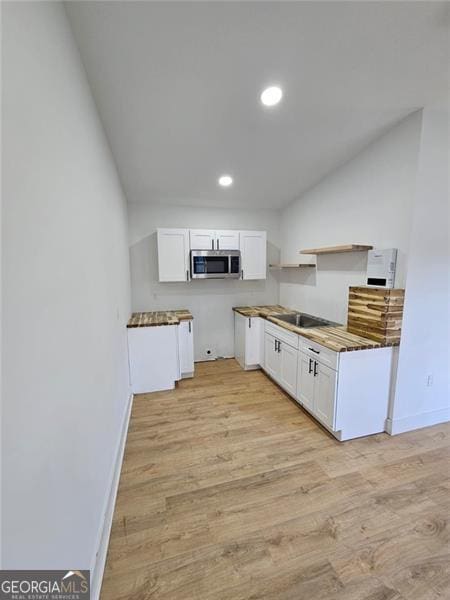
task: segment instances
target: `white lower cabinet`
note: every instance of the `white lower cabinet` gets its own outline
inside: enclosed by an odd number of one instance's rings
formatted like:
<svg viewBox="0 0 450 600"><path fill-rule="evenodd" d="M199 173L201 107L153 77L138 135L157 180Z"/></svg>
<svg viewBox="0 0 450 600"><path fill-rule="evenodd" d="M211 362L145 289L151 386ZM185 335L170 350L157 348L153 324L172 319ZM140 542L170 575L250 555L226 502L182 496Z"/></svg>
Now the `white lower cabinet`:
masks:
<svg viewBox="0 0 450 600"><path fill-rule="evenodd" d="M174 388L175 381L179 379L178 327L174 325L127 328L128 338L130 377L133 394L136 394L165 390Z"/></svg>
<svg viewBox="0 0 450 600"><path fill-rule="evenodd" d="M178 326L178 339L179 361L180 378L186 378L193 377L194 373L194 356L193 333L193 320L182 320Z"/></svg>
<svg viewBox="0 0 450 600"><path fill-rule="evenodd" d="M267 332L265 334L265 364L264 368L269 375L282 387L289 393L295 396L297 379L297 360L298 350Z"/></svg>
<svg viewBox="0 0 450 600"><path fill-rule="evenodd" d="M311 412L314 412L314 388L315 380L313 375L314 361L313 359L302 352L299 352L298 361L298 380L296 398L301 404Z"/></svg>
<svg viewBox="0 0 450 600"><path fill-rule="evenodd" d="M297 375L297 359L298 351L284 342L279 342L280 364L280 368L279 383L287 392L294 396L296 395Z"/></svg>
<svg viewBox="0 0 450 600"><path fill-rule="evenodd" d="M261 352L262 344L262 339L264 331L264 321L259 317L247 317L235 312L235 326L234 337L235 356L242 368L248 370L261 368L263 361L263 357Z"/></svg>
<svg viewBox="0 0 450 600"><path fill-rule="evenodd" d="M319 420L329 428L334 429L335 417L337 372L329 367L322 364L310 356L300 351L298 358L298 366L299 374L296 393L297 399L301 404Z"/></svg>
<svg viewBox="0 0 450 600"><path fill-rule="evenodd" d="M175 382L182 378L194 376L193 320L183 320L179 324L155 326L127 328L129 357L129 363L131 387L133 394L146 393L171 389L175 388Z"/></svg>
<svg viewBox="0 0 450 600"><path fill-rule="evenodd" d="M314 402L315 401L314 411L318 419L320 420L330 428L334 430L335 420L337 372L328 367L317 362Z"/></svg>
<svg viewBox="0 0 450 600"><path fill-rule="evenodd" d="M389 347L338 353L267 321L266 320L264 339L265 357L264 370L300 404L328 429L336 438L342 441L381 432L386 430L392 376L397 358L397 349Z"/></svg>
<svg viewBox="0 0 450 600"><path fill-rule="evenodd" d="M267 373L273 378L278 381L280 372L280 355L278 352L278 340L270 334L265 333L265 359L264 368Z"/></svg>

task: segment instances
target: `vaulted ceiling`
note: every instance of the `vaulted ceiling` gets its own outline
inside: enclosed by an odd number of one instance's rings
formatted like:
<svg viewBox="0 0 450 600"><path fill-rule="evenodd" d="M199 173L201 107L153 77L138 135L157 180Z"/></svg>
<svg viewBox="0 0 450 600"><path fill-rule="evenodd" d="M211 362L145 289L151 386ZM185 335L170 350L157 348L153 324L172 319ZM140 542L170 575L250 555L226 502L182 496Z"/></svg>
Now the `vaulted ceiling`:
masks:
<svg viewBox="0 0 450 600"><path fill-rule="evenodd" d="M449 4L435 2L117 2L68 2L66 7L128 201L202 206L281 207L318 182L328 172L347 160L403 117L426 104L447 85ZM284 98L276 108L264 108L258 99L263 88L274 83L283 87ZM225 172L234 176L234 185L224 190L217 185L217 178Z"/></svg>

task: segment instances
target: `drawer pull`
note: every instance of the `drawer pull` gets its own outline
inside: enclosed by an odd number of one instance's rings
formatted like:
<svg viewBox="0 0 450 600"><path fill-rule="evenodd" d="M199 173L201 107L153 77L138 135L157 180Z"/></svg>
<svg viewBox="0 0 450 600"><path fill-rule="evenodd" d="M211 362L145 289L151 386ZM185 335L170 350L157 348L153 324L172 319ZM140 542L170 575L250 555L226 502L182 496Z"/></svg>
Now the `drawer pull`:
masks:
<svg viewBox="0 0 450 600"><path fill-rule="evenodd" d="M320 351L318 351L310 347L307 349L317 354L320 354Z"/></svg>

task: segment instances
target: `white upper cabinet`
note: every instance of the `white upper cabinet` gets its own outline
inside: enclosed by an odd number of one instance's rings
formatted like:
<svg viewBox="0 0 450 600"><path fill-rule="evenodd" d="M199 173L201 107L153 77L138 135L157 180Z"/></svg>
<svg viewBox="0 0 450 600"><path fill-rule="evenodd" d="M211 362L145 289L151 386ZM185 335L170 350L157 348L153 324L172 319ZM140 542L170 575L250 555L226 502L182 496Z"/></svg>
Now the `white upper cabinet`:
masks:
<svg viewBox="0 0 450 600"><path fill-rule="evenodd" d="M251 280L266 279L267 259L267 253L266 246L267 236L265 231L241 231L239 235L240 237L241 264L242 276L243 280Z"/></svg>
<svg viewBox="0 0 450 600"><path fill-rule="evenodd" d="M227 230L194 230L190 229L190 249L195 250L239 250L239 231Z"/></svg>
<svg viewBox="0 0 450 600"><path fill-rule="evenodd" d="M190 236L190 249L195 250L215 250L215 231L211 230L204 230L200 229L196 230L191 229L189 232Z"/></svg>
<svg viewBox="0 0 450 600"><path fill-rule="evenodd" d="M190 250L241 250L241 278L247 280L266 279L267 258L266 253L267 235L265 231L246 231L224 230L192 229L161 228L157 229L158 246L159 282L181 282L190 280Z"/></svg>
<svg viewBox="0 0 450 600"><path fill-rule="evenodd" d="M157 230L158 254L159 282L176 282L189 281L189 229L163 229L161 228Z"/></svg>
<svg viewBox="0 0 450 600"><path fill-rule="evenodd" d="M216 249L221 250L239 250L239 231L219 230L215 232L216 236Z"/></svg>

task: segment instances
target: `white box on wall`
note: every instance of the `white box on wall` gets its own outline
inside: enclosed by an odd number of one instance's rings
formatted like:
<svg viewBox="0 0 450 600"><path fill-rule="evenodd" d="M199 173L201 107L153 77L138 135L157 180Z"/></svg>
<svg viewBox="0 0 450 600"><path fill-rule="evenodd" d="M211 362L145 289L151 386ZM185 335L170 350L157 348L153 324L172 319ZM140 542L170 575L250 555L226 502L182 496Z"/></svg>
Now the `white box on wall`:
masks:
<svg viewBox="0 0 450 600"><path fill-rule="evenodd" d="M397 250L396 248L380 250L376 249L368 251L368 259L367 270L366 285L370 287L376 287L393 288L395 281L395 275L397 255Z"/></svg>

